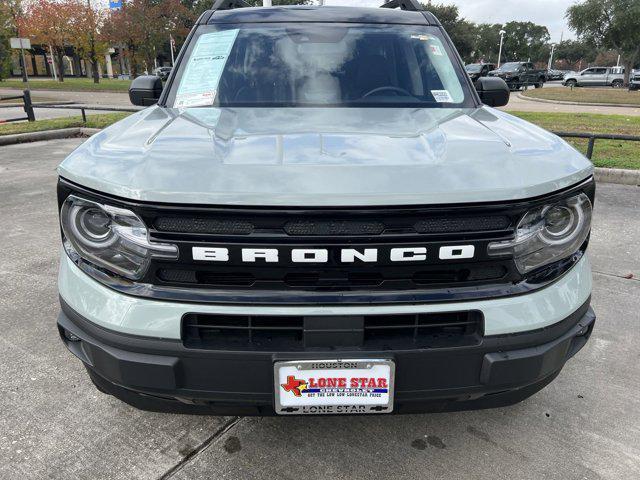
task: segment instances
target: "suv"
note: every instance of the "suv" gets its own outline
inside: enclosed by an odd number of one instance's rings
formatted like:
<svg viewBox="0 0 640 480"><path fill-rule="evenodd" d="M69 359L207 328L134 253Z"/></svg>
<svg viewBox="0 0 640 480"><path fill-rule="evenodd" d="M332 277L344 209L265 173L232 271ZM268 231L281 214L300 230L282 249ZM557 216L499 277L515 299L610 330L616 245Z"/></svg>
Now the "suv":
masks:
<svg viewBox="0 0 640 480"><path fill-rule="evenodd" d="M640 69L636 69L638 70L632 70L629 79L629 90L632 91L639 90L640 88Z"/></svg>
<svg viewBox="0 0 640 480"><path fill-rule="evenodd" d="M624 86L624 67L591 67L576 73L570 73L565 75L563 84L570 87L583 86L610 86L614 88L620 88Z"/></svg>
<svg viewBox="0 0 640 480"><path fill-rule="evenodd" d="M510 62L502 64L498 69L489 72L489 76L493 76L501 78L508 84L511 90L517 90L524 86L534 85L537 88L542 88L546 80L546 70L535 69L533 64L529 62Z"/></svg>
<svg viewBox="0 0 640 480"><path fill-rule="evenodd" d="M306 7L247 8L239 0L218 0L194 25L165 87L157 76L134 79L129 95L135 105L154 104L91 137L59 165L58 196L63 248L59 278L61 312L57 321L62 341L83 363L98 389L145 410L233 415L398 413L496 407L522 401L551 382L589 338L596 318L590 306L591 274L587 250L595 188L592 163L557 136L492 107L507 104L510 91L500 78L482 78L473 86L455 49L437 19L414 1L394 0L382 8Z"/></svg>
<svg viewBox="0 0 640 480"><path fill-rule="evenodd" d="M169 67L163 66L165 67L159 67L154 70L153 74L158 77L166 81L171 72L172 68L173 67Z"/></svg>

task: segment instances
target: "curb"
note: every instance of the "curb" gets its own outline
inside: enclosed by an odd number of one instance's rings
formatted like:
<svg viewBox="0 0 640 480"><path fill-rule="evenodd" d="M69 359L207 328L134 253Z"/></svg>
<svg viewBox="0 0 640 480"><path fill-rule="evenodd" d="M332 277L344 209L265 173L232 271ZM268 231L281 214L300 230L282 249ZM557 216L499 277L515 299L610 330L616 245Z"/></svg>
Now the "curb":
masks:
<svg viewBox="0 0 640 480"><path fill-rule="evenodd" d="M0 146L10 145L29 142L79 137L89 137L101 131L101 129L80 127L74 127L63 129L42 131L0 136ZM596 167L594 175L597 182L640 186L640 170L617 169Z"/></svg>
<svg viewBox="0 0 640 480"><path fill-rule="evenodd" d="M596 167L594 177L595 175L596 182L605 183L610 183L627 185L640 186L640 170L619 169Z"/></svg>
<svg viewBox="0 0 640 480"><path fill-rule="evenodd" d="M535 98L526 96L520 93L517 93L516 97L523 100L541 103L556 104L564 105L587 106L614 107L631 108L640 109L640 105L626 104L599 103L584 103L580 102L560 101L545 99Z"/></svg>
<svg viewBox="0 0 640 480"><path fill-rule="evenodd" d="M41 131L7 135L0 135L0 146L4 146L32 142L60 139L79 137L89 137L101 131L101 129L80 127L72 127L70 128Z"/></svg>

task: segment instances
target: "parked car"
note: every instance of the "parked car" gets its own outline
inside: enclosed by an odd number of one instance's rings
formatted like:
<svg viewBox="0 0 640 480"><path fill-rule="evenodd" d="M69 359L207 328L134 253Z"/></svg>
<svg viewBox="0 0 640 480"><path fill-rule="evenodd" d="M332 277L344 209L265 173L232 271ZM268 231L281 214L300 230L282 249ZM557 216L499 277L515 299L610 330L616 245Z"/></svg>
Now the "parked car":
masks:
<svg viewBox="0 0 640 480"><path fill-rule="evenodd" d="M129 87L134 105L151 105L89 138L59 165L58 197L63 249L59 277L61 312L57 321L61 341L82 361L97 388L141 409L229 415L385 414L495 407L519 402L547 385L588 341L596 319L590 304L592 280L587 252L595 190L593 163L557 136L498 109L509 101L509 88L501 78L482 77L471 83L454 46L438 20L416 0L392 0L382 8L326 7L249 8L242 0L216 0L200 17L186 41L169 85L154 76L137 77Z"/></svg>
<svg viewBox="0 0 640 480"><path fill-rule="evenodd" d="M616 88L620 88L624 86L624 67L590 67L577 73L572 73L565 75L563 85L573 87L600 86L610 86Z"/></svg>
<svg viewBox="0 0 640 480"><path fill-rule="evenodd" d="M164 66L163 67L159 67L154 71L154 75L155 75L166 81L168 77L172 70L172 67L168 67Z"/></svg>
<svg viewBox="0 0 640 480"><path fill-rule="evenodd" d="M539 69L535 69L533 64L529 62L509 62L502 65L497 69L489 72L489 76L502 78L507 83L511 90L517 90L524 86L534 85L536 89L542 87L546 80L546 70Z"/></svg>
<svg viewBox="0 0 640 480"><path fill-rule="evenodd" d="M478 78L487 76L489 72L495 69L495 65L490 63L474 63L465 65L465 69L468 74L473 81L477 80Z"/></svg>
<svg viewBox="0 0 640 480"><path fill-rule="evenodd" d="M554 81L563 80L564 78L565 72L560 70L551 69L546 72L547 81Z"/></svg>
<svg viewBox="0 0 640 480"><path fill-rule="evenodd" d="M640 69L636 69L638 70L632 70L632 71L629 78L629 90L631 91L640 90Z"/></svg>

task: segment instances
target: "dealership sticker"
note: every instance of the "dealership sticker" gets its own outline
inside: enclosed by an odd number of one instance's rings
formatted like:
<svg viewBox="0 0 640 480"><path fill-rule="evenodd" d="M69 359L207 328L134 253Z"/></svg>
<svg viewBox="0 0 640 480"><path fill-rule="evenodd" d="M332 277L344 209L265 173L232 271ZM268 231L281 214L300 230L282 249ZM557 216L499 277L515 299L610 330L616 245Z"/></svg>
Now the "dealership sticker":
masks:
<svg viewBox="0 0 640 480"><path fill-rule="evenodd" d="M436 102L441 103L452 103L453 99L448 91L449 90L432 90L430 91Z"/></svg>
<svg viewBox="0 0 640 480"><path fill-rule="evenodd" d="M432 37L428 35L411 35L411 38L423 41L427 41L432 39L434 37Z"/></svg>
<svg viewBox="0 0 640 480"><path fill-rule="evenodd" d="M185 108L199 106L209 106L214 103L219 82L224 70L229 56L237 38L239 29L204 34L199 37L180 84L176 95L175 108Z"/></svg>

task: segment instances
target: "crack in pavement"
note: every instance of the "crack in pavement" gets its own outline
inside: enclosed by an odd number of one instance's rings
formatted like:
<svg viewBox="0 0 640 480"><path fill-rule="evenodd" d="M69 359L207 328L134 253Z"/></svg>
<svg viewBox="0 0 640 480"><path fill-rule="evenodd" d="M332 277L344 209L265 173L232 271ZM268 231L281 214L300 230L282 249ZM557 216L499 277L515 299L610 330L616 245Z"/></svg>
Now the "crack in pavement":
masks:
<svg viewBox="0 0 640 480"><path fill-rule="evenodd" d="M158 480L169 480L174 474L178 472L188 463L204 450L209 447L212 443L234 427L242 420L242 417L234 417L223 425L204 441L184 457L176 464L164 473Z"/></svg>
<svg viewBox="0 0 640 480"><path fill-rule="evenodd" d="M592 273L612 277L614 277L627 280L631 280L635 281L640 282L640 278L636 278L635 276L631 278L628 278L627 276L611 273L603 272L595 270L592 270Z"/></svg>

